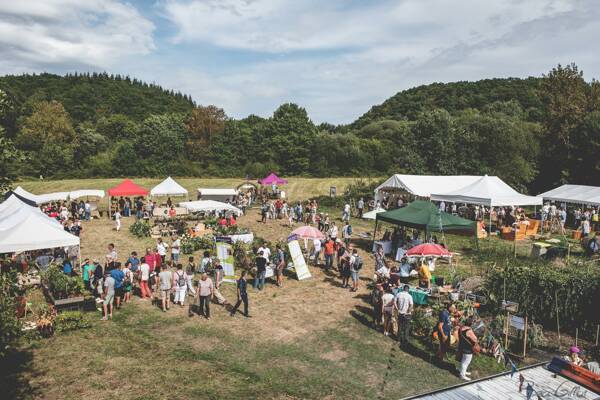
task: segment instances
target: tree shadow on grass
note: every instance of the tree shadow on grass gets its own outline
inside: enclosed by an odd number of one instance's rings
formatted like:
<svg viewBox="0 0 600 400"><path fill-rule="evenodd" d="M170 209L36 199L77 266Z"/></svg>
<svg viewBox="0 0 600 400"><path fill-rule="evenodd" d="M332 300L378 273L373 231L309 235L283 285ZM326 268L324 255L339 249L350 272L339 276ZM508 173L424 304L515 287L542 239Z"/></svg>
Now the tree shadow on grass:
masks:
<svg viewBox="0 0 600 400"><path fill-rule="evenodd" d="M0 398L13 399L26 399L38 397L42 394L30 385L29 380L24 376L28 372L32 372L33 368L33 353L29 350L12 350L4 358L0 358Z"/></svg>

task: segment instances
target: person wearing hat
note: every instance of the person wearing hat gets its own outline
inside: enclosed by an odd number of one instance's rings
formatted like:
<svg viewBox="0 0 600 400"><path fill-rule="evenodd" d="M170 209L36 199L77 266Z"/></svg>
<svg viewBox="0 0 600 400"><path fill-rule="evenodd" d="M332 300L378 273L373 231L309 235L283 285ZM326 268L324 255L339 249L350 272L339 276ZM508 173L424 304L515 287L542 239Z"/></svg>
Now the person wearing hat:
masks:
<svg viewBox="0 0 600 400"><path fill-rule="evenodd" d="M580 350L579 348L575 346L571 346L569 350L569 355L565 356L565 360L577 366L583 366L584 362L580 357Z"/></svg>

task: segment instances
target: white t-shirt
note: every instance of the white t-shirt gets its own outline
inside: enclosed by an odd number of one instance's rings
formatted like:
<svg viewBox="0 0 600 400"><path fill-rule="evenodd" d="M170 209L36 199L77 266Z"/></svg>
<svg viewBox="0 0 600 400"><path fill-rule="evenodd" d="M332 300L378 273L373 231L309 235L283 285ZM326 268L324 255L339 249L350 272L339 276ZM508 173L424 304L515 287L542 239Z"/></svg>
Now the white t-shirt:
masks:
<svg viewBox="0 0 600 400"><path fill-rule="evenodd" d="M413 299L411 295L407 292L401 291L396 296L394 300L396 305L398 309L398 313L401 314L407 314L408 311L410 306L413 306Z"/></svg>
<svg viewBox="0 0 600 400"><path fill-rule="evenodd" d="M271 255L271 252L269 248L267 247L261 247L258 249L258 253L260 253L260 251L263 251L263 256L267 261L268 262Z"/></svg>
<svg viewBox="0 0 600 400"><path fill-rule="evenodd" d="M389 277L389 270L385 265L376 271L378 275Z"/></svg>
<svg viewBox="0 0 600 400"><path fill-rule="evenodd" d="M166 254L166 250L168 246L166 243L162 242L161 243L157 243L157 246L156 246L158 254L162 256L165 256Z"/></svg>
<svg viewBox="0 0 600 400"><path fill-rule="evenodd" d="M313 240L313 243L315 251L316 252L320 251L322 246L321 245L321 241L317 239Z"/></svg>
<svg viewBox="0 0 600 400"><path fill-rule="evenodd" d="M139 268L141 275L141 280L145 281L149 280L149 278L150 268L148 264L144 263L142 263Z"/></svg>
<svg viewBox="0 0 600 400"><path fill-rule="evenodd" d="M391 293L385 293L382 297L382 302L384 309L384 311L391 312L393 305L394 295Z"/></svg>
<svg viewBox="0 0 600 400"><path fill-rule="evenodd" d="M349 204L345 204L344 208L344 212L347 213L351 212L350 211L350 206Z"/></svg>
<svg viewBox="0 0 600 400"><path fill-rule="evenodd" d="M119 211L116 211L114 214L115 221L119 221L121 217L121 215Z"/></svg>
<svg viewBox="0 0 600 400"><path fill-rule="evenodd" d="M179 254L180 252L180 239L176 239L172 244L172 254Z"/></svg>

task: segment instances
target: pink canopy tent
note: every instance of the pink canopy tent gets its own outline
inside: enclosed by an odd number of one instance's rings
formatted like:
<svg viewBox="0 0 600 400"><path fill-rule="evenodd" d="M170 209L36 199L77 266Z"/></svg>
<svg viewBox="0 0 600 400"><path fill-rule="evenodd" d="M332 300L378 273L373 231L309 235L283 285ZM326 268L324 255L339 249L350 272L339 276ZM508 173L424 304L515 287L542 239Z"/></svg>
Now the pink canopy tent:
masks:
<svg viewBox="0 0 600 400"><path fill-rule="evenodd" d="M292 235L296 235L300 238L309 239L324 239L325 237L322 232L315 228L307 225L308 226L302 226L292 231Z"/></svg>
<svg viewBox="0 0 600 400"><path fill-rule="evenodd" d="M274 183L279 185L280 184L286 184L289 182L288 181L279 177L274 173L270 173L269 175L262 179L258 179L258 183L262 185L270 185Z"/></svg>

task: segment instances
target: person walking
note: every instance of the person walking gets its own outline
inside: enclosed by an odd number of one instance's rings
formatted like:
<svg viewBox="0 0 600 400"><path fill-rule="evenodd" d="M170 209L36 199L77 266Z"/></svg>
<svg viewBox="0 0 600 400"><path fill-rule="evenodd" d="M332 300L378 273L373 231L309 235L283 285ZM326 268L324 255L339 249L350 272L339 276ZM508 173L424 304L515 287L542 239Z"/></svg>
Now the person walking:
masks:
<svg viewBox="0 0 600 400"><path fill-rule="evenodd" d="M114 267L110 273L115 282L114 285L114 289L117 309L119 309L121 305L121 301L124 295L124 286L125 274L123 271L123 265L119 262L114 262Z"/></svg>
<svg viewBox="0 0 600 400"><path fill-rule="evenodd" d="M342 221L347 222L349 222L350 218L350 214L351 208L349 203L347 202L346 202L343 209L342 216Z"/></svg>
<svg viewBox="0 0 600 400"><path fill-rule="evenodd" d="M178 304L183 308L185 300L187 287L187 279L186 274L183 270L182 264L177 264L177 269L173 275L173 286L175 289L174 304Z"/></svg>
<svg viewBox="0 0 600 400"><path fill-rule="evenodd" d="M140 290L140 294L141 298L151 298L151 292L148 283L150 276L150 268L146 261L146 257L142 257L140 261L141 263L139 267Z"/></svg>
<svg viewBox="0 0 600 400"><path fill-rule="evenodd" d="M200 312L207 320L210 319L210 303L212 299L213 295L213 290L214 286L212 280L208 276L206 272L203 272L199 281L198 282L198 289L196 292L196 297L199 298L199 302Z"/></svg>
<svg viewBox="0 0 600 400"><path fill-rule="evenodd" d="M362 258L358 254L357 248L352 251L353 258L353 262L350 268L351 277L352 281L352 286L351 291L354 292L358 291L359 285L359 277L360 271L363 266L363 262Z"/></svg>
<svg viewBox="0 0 600 400"><path fill-rule="evenodd" d="M463 326L460 327L459 332L459 336L458 351L461 358L459 373L460 378L466 381L470 381L472 379L468 376L472 374L467 370L471 362L476 349L478 346L478 340L472 329L473 316L468 317Z"/></svg>
<svg viewBox="0 0 600 400"><path fill-rule="evenodd" d="M215 259L215 266L213 270L214 278L213 282L214 284L213 290L214 296L218 304L223 305L226 309L229 304L226 298L221 294L220 289L221 284L224 279L224 269L219 259Z"/></svg>
<svg viewBox="0 0 600 400"><path fill-rule="evenodd" d="M266 269L267 260L264 256L264 253L261 249L255 259L255 263L257 271L254 281L254 288L257 289L262 290L264 286L265 281Z"/></svg>
<svg viewBox="0 0 600 400"><path fill-rule="evenodd" d="M414 305L412 297L409 292L409 285L404 285L403 289L395 295L394 306L398 316L398 330L397 339L401 346L407 344L410 336L410 327L412 312Z"/></svg>
<svg viewBox="0 0 600 400"><path fill-rule="evenodd" d="M163 242L162 238L158 238L157 244L156 246L157 252L160 256L162 262L161 263L161 264L165 262L168 245L167 244Z"/></svg>
<svg viewBox="0 0 600 400"><path fill-rule="evenodd" d="M438 322L436 326L436 330L438 335L439 342L439 346L438 351L436 355L438 362L442 362L451 342L451 338L450 338L452 326L451 323L451 316L456 312L455 306L451 303L449 303L444 310L441 311L439 317Z"/></svg>
<svg viewBox="0 0 600 400"><path fill-rule="evenodd" d="M120 231L121 225L121 214L119 210L116 210L114 214L113 215L115 222L115 228L117 232Z"/></svg>
<svg viewBox="0 0 600 400"><path fill-rule="evenodd" d="M393 320L394 300L394 296L389 289L384 292L382 296L383 314L383 321L384 319L383 328L383 333L385 336L389 336L390 332L393 334Z"/></svg>
<svg viewBox="0 0 600 400"><path fill-rule="evenodd" d="M104 275L104 283L103 285L104 289L102 297L103 301L103 316L102 320L112 319L113 313L113 303L115 292L115 280L107 270Z"/></svg>
<svg viewBox="0 0 600 400"><path fill-rule="evenodd" d="M285 267L285 254L282 249L280 244L276 244L276 250L274 256L273 262L275 266L274 271L276 278L277 286L282 288L283 282L283 271Z"/></svg>
<svg viewBox="0 0 600 400"><path fill-rule="evenodd" d="M358 217L362 219L364 208L365 203L363 198L361 197L357 203Z"/></svg>
<svg viewBox="0 0 600 400"><path fill-rule="evenodd" d="M167 265L165 265L159 274L159 280L161 297L162 307L163 312L169 310L170 295L171 293L173 276Z"/></svg>
<svg viewBox="0 0 600 400"><path fill-rule="evenodd" d="M242 302L244 303L244 315L246 318L250 317L248 308L249 308L248 296L247 291L247 284L246 275L247 273L244 269L241 273L240 277L237 281L237 296L238 300L232 309L230 314L233 318Z"/></svg>
<svg viewBox="0 0 600 400"><path fill-rule="evenodd" d="M334 241L330 236L325 243L324 247L325 269L327 271L332 268L333 264L333 260L335 251L335 243Z"/></svg>
<svg viewBox="0 0 600 400"><path fill-rule="evenodd" d="M172 260L174 264L178 264L179 259L181 242L177 235L173 235L172 239L171 252L171 260Z"/></svg>

